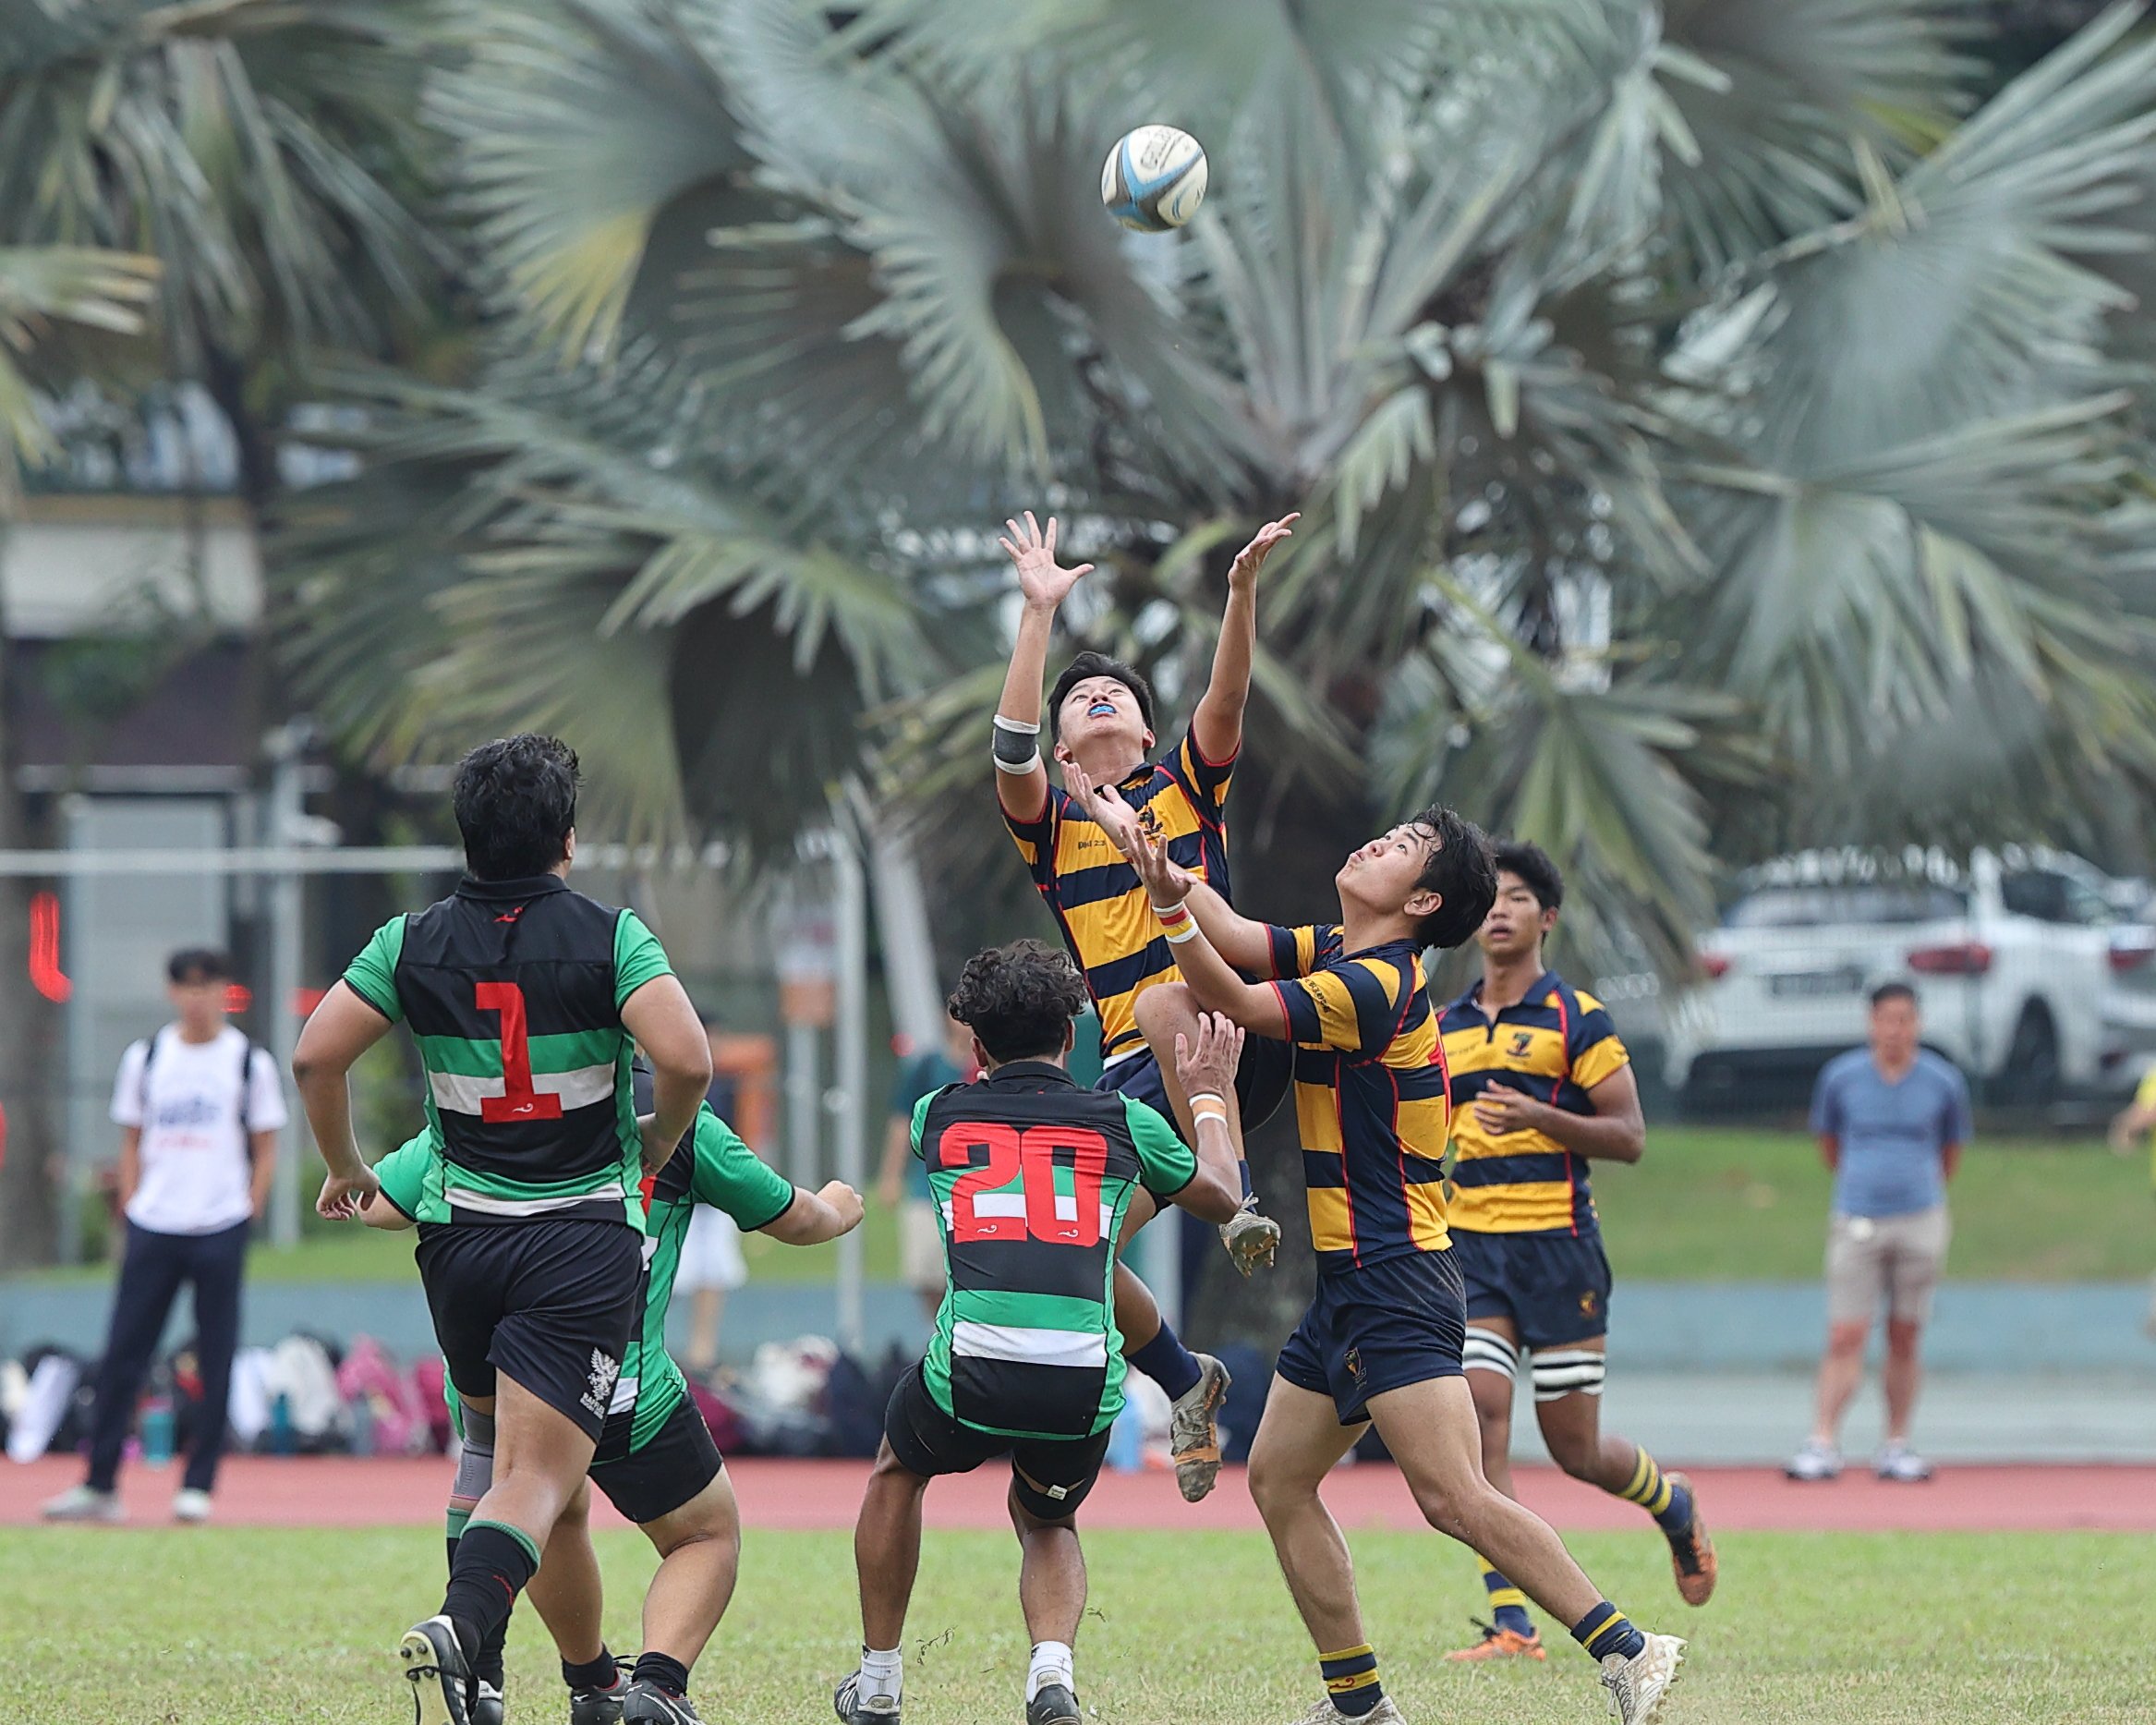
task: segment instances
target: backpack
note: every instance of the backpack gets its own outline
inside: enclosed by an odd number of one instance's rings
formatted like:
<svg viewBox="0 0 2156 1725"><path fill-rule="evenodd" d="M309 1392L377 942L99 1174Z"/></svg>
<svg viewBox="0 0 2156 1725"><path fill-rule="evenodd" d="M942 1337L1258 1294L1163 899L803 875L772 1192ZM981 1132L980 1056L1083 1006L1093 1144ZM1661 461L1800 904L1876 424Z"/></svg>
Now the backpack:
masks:
<svg viewBox="0 0 2156 1725"><path fill-rule="evenodd" d="M243 1137L243 1149L251 1149L251 1144L245 1141L251 1138L251 1061L257 1046L242 1032L238 1119ZM144 1057L139 1082L139 1104L146 1117L149 1111L148 1083L151 1068L163 1030L143 1040Z"/></svg>

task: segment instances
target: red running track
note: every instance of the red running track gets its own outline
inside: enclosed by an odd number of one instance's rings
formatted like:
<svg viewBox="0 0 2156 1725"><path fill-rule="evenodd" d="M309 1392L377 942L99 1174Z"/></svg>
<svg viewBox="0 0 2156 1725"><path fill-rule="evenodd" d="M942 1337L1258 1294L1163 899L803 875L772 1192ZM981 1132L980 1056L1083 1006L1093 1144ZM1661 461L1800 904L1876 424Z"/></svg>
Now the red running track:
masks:
<svg viewBox="0 0 2156 1725"><path fill-rule="evenodd" d="M1828 1484L1793 1485L1771 1468L1692 1469L1711 1526L1717 1530L1909 1531L2056 1531L2080 1529L2156 1534L2156 1466L1948 1466L1926 1485L1888 1485L1860 1472ZM224 1525L324 1526L438 1525L451 1470L445 1460L236 1457L224 1464L215 1517ZM867 1467L863 1463L745 1459L729 1464L747 1526L769 1529L840 1529L851 1527ZM1206 1502L1187 1507L1166 1473L1105 1474L1082 1512L1086 1527L1256 1529L1260 1525L1240 1470L1229 1469ZM1639 1510L1545 1468L1520 1467L1514 1474L1524 1500L1561 1530L1631 1529L1639 1526ZM1325 1499L1347 1528L1412 1528L1422 1525L1399 1474L1387 1464L1340 1469L1326 1484ZM1002 1529L1007 1472L992 1464L969 1476L937 1481L927 1498L930 1526ZM48 1457L23 1466L0 1462L0 1526L34 1525L41 1501L81 1478L79 1461ZM133 1466L123 1475L123 1496L133 1525L165 1524L179 1470ZM619 1525L619 1517L595 1494L599 1522Z"/></svg>

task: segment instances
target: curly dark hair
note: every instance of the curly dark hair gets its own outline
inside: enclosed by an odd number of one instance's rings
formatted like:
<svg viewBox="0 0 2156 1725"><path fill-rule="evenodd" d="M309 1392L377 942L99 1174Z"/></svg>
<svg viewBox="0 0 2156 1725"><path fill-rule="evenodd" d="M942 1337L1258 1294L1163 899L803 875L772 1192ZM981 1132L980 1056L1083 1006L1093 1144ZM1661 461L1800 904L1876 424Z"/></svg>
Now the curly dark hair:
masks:
<svg viewBox="0 0 2156 1725"><path fill-rule="evenodd" d="M1071 689L1080 682L1096 676L1105 676L1121 683L1132 691L1139 706L1143 723L1148 731L1157 731L1154 693L1148 681L1133 667L1097 651L1088 650L1079 653L1054 682L1047 704L1047 718L1051 742L1058 736L1060 710Z"/></svg>
<svg viewBox="0 0 2156 1725"><path fill-rule="evenodd" d="M520 880L546 874L562 861L575 818L580 766L575 750L556 737L527 733L481 744L464 756L455 769L451 799L471 876L479 881Z"/></svg>
<svg viewBox="0 0 2156 1725"><path fill-rule="evenodd" d="M1533 894L1543 911L1553 911L1561 908L1564 893L1563 876L1552 858L1539 846L1528 841L1509 840L1496 843L1494 853L1496 869L1515 875Z"/></svg>
<svg viewBox="0 0 2156 1725"><path fill-rule="evenodd" d="M1063 1053L1070 1023L1084 1010L1088 995L1084 981L1066 952L1026 938L979 952L967 961L946 1006L951 1016L969 1028L990 1058L999 1063L1030 1058L1053 1058Z"/></svg>
<svg viewBox="0 0 2156 1725"><path fill-rule="evenodd" d="M1413 933L1423 945L1451 949L1470 939L1484 920L1496 894L1496 867L1488 835L1447 806L1435 804L1411 818L1411 824L1429 831L1435 842L1416 883L1418 890L1436 893L1443 899L1439 908L1418 924Z"/></svg>

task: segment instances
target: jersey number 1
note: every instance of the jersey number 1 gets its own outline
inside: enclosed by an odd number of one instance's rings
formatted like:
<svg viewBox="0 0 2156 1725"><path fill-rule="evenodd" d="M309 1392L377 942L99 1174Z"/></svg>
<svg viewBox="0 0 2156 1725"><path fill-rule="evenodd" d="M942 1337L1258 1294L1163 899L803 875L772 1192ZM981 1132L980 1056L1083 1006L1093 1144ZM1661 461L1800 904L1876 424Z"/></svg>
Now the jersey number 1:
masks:
<svg viewBox="0 0 2156 1725"><path fill-rule="evenodd" d="M481 1098L481 1119L489 1124L562 1119L563 1111L560 1095L539 1092L534 1086L527 1036L526 1003L522 990L515 983L482 982L476 984L476 1002L479 1011L500 1014L503 1096Z"/></svg>
<svg viewBox="0 0 2156 1725"><path fill-rule="evenodd" d="M1084 1127L1036 1126L1021 1129L997 1123L959 1123L946 1128L938 1144L939 1165L967 1170L954 1184L951 1196L951 1236L960 1242L1030 1239L1046 1244L1092 1247L1101 1241L1100 1195L1108 1146L1101 1133ZM1055 1175L1060 1158L1071 1171L1072 1192L1067 1199L1059 1197ZM1023 1194L1002 1190L1023 1176ZM1067 1201L1072 1209L1069 1217L1059 1215L1059 1207ZM976 1150L986 1159L975 1163Z"/></svg>

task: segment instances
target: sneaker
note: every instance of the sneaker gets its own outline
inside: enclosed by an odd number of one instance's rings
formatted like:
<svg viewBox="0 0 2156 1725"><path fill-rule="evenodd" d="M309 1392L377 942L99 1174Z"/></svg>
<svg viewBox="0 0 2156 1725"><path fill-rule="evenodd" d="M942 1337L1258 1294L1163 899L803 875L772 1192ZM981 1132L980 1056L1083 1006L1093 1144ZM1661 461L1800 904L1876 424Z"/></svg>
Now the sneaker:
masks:
<svg viewBox="0 0 2156 1725"><path fill-rule="evenodd" d="M1833 1480L1839 1476L1843 1464L1839 1451L1834 1445L1814 1438L1808 1440L1785 1466L1785 1476L1791 1480L1811 1482Z"/></svg>
<svg viewBox="0 0 2156 1725"><path fill-rule="evenodd" d="M1602 1682L1610 1694L1610 1710L1623 1725L1644 1725L1656 1715L1662 1702L1677 1680L1687 1643L1678 1637L1649 1634L1642 1650L1630 1660L1613 1654L1602 1660Z"/></svg>
<svg viewBox="0 0 2156 1725"><path fill-rule="evenodd" d="M1220 1360L1201 1352L1194 1355L1201 1368L1198 1383L1171 1403L1170 1445L1180 1491L1187 1502L1198 1502L1212 1491L1222 1462L1216 1416L1232 1380Z"/></svg>
<svg viewBox="0 0 2156 1725"><path fill-rule="evenodd" d="M703 1725L700 1717L685 1695L678 1695L649 1680L632 1680L627 1687L620 1717L624 1725Z"/></svg>
<svg viewBox="0 0 2156 1725"><path fill-rule="evenodd" d="M485 1679L479 1679L474 1686L468 1710L470 1725L505 1725L505 1698L502 1690Z"/></svg>
<svg viewBox="0 0 2156 1725"><path fill-rule="evenodd" d="M1342 1713L1328 1696L1319 1701L1295 1725L1406 1725L1405 1717L1390 1695L1381 1696L1374 1709L1359 1717Z"/></svg>
<svg viewBox="0 0 2156 1725"><path fill-rule="evenodd" d="M1060 1683L1045 1684L1026 1705L1026 1725L1082 1725L1082 1719L1072 1690Z"/></svg>
<svg viewBox="0 0 2156 1725"><path fill-rule="evenodd" d="M834 1693L833 1703L837 1718L846 1725L900 1725L901 1710L899 1697L886 1695L862 1696L859 1692L860 1673L857 1670L842 1680Z"/></svg>
<svg viewBox="0 0 2156 1725"><path fill-rule="evenodd" d="M1881 1480L1900 1483L1920 1483L1930 1480L1933 1475L1932 1465L1904 1442L1896 1440L1886 1443L1874 1459L1874 1471Z"/></svg>
<svg viewBox="0 0 2156 1725"><path fill-rule="evenodd" d="M604 1689L583 1689L571 1691L569 1719L570 1725L621 1725L630 1680L627 1670L618 1670L612 1682Z"/></svg>
<svg viewBox="0 0 2156 1725"><path fill-rule="evenodd" d="M1271 1268L1281 1234L1279 1223L1257 1212L1255 1195L1246 1197L1235 1217L1219 1227L1218 1233L1237 1270L1247 1279L1260 1267Z"/></svg>
<svg viewBox="0 0 2156 1725"><path fill-rule="evenodd" d="M1447 1653L1445 1657L1446 1662L1481 1662L1517 1657L1545 1662L1547 1655L1537 1630L1523 1635L1513 1630L1477 1622L1483 1636L1477 1644Z"/></svg>
<svg viewBox="0 0 2156 1725"><path fill-rule="evenodd" d="M184 1487L174 1497L172 1507L173 1519L177 1523L198 1525L208 1522L212 1512L212 1498L208 1491Z"/></svg>
<svg viewBox="0 0 2156 1725"><path fill-rule="evenodd" d="M41 1513L45 1520L62 1523L99 1523L115 1525L126 1521L126 1512L115 1491L99 1491L86 1485L79 1485L48 1500L42 1505Z"/></svg>
<svg viewBox="0 0 2156 1725"><path fill-rule="evenodd" d="M1666 1481L1689 1493L1693 1506L1690 1523L1683 1533L1668 1537L1677 1587L1686 1604L1695 1607L1704 1606L1713 1596L1718 1578L1718 1563L1714 1544L1705 1527L1697 1489L1687 1475L1673 1472L1665 1475Z"/></svg>
<svg viewBox="0 0 2156 1725"><path fill-rule="evenodd" d="M412 1686L415 1707L415 1725L472 1725L466 1696L470 1671L449 1618L437 1614L406 1631L397 1652L404 1674Z"/></svg>

